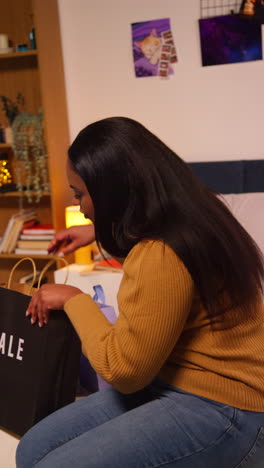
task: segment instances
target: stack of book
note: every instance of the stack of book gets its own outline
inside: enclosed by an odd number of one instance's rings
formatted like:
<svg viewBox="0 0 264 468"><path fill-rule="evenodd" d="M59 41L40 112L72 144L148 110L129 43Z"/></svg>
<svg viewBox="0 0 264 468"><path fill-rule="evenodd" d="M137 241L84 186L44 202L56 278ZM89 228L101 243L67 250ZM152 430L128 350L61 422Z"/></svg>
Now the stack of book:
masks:
<svg viewBox="0 0 264 468"><path fill-rule="evenodd" d="M1 240L0 247L0 253L12 253L16 247L17 241L24 226L30 226L36 223L36 216L34 211L30 210L26 210L15 214L10 218L7 225L3 236Z"/></svg>
<svg viewBox="0 0 264 468"><path fill-rule="evenodd" d="M38 224L31 227L24 227L22 230L16 245L15 252L16 254L31 255L47 255L47 249L50 242L53 238L55 234L55 231L52 225L48 224Z"/></svg>

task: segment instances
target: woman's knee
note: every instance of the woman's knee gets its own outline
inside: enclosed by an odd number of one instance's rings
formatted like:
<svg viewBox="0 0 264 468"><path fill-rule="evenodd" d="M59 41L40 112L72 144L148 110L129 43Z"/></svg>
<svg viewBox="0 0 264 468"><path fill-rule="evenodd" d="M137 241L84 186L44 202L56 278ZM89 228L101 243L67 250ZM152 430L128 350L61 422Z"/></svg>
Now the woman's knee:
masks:
<svg viewBox="0 0 264 468"><path fill-rule="evenodd" d="M38 445L37 440L32 439L28 437L25 435L20 441L17 447L16 454L16 464L17 468L29 468L33 466L37 458L37 455L36 450L38 449Z"/></svg>
<svg viewBox="0 0 264 468"><path fill-rule="evenodd" d="M60 444L61 434L62 430L59 430L63 427L59 417L59 412L57 412L40 421L25 433L18 445L16 453L16 458L17 468L31 468L51 451Z"/></svg>

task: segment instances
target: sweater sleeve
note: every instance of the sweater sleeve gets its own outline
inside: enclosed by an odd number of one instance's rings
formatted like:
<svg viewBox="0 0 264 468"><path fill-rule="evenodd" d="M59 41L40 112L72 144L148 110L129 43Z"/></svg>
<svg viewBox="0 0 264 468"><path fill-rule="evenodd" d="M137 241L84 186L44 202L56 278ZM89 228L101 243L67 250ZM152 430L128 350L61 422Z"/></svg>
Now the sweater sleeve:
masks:
<svg viewBox="0 0 264 468"><path fill-rule="evenodd" d="M80 294L70 299L65 305L65 310L81 339L83 350L95 370L101 377L123 393L132 393L144 387L154 379L171 353L183 329L191 308L194 286L190 275L185 267L170 247L159 241L142 241L132 249L124 263L124 273L118 295L119 315L114 325L110 324L89 295L85 294Z"/></svg>

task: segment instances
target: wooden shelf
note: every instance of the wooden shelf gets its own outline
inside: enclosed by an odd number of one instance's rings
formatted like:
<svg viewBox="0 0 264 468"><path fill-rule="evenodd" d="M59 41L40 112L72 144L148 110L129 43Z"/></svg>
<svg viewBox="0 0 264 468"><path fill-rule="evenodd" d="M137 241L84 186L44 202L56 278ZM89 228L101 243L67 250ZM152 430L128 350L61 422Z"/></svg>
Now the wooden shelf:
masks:
<svg viewBox="0 0 264 468"><path fill-rule="evenodd" d="M30 203L25 192L21 194L14 188L12 192L0 192L0 235L2 235L11 215L17 212L22 207L35 209L37 218L43 223L52 224L57 232L65 227L65 206L69 205L72 198L72 194L62 173L62 168L66 168L67 154L70 143L63 62L61 44L58 0L13 0L1 3L0 30L5 32L13 44L28 44L29 34L34 24L38 49L16 52L11 50L4 54L0 54L0 94L9 98L15 103L19 92L25 99L25 111L36 114L43 108L46 141L49 169L50 193L44 193L38 203L35 199L36 195L32 189L32 203ZM8 278L11 266L24 255L0 253L0 282L5 282ZM0 155L4 152L8 153L11 173L13 173L13 182L17 183L15 168L15 157L12 144L6 143L0 143ZM42 267L53 255L32 255L33 259ZM4 126L8 123L0 102L0 121ZM26 273L29 267L23 263L17 269Z"/></svg>
<svg viewBox="0 0 264 468"><path fill-rule="evenodd" d="M3 59L10 58L14 58L32 56L37 56L38 53L37 50L27 50L29 51L14 52L8 53L4 53L0 54L0 60Z"/></svg>
<svg viewBox="0 0 264 468"><path fill-rule="evenodd" d="M19 191L15 191L11 192L0 192L0 197L19 197L21 196ZM43 194L42 192L41 198L44 197L49 197L52 195L48 192L44 192ZM25 190L23 193L23 197L27 198L26 192ZM33 198L36 195L34 191L33 190L32 194Z"/></svg>
<svg viewBox="0 0 264 468"><path fill-rule="evenodd" d="M12 259L10 258L19 259L24 257L28 257L38 259L49 260L54 259L58 260L58 257L51 255L44 255L30 254L30 255L10 253L0 253L0 258L3 259Z"/></svg>

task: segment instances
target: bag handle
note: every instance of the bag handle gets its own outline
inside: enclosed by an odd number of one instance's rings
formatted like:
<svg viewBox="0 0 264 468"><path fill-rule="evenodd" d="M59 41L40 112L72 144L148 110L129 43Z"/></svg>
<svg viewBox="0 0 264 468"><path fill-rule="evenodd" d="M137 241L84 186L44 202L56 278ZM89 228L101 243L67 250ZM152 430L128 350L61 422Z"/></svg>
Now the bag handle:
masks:
<svg viewBox="0 0 264 468"><path fill-rule="evenodd" d="M29 287L29 290L31 290L36 280L37 272L35 263L32 258L28 257L25 257L21 259L13 266L9 275L7 287L7 289L10 289L11 284L14 272L18 265L25 261L30 261L32 265L33 269L33 276L32 281Z"/></svg>
<svg viewBox="0 0 264 468"><path fill-rule="evenodd" d="M56 258L52 258L43 268L39 276L37 288L39 289L44 275L51 265L57 261L60 261L65 264L63 265L68 267L69 264L65 258L61 257L54 257ZM69 273L69 271L67 267L66 276L64 282L64 284L66 284L68 279Z"/></svg>

